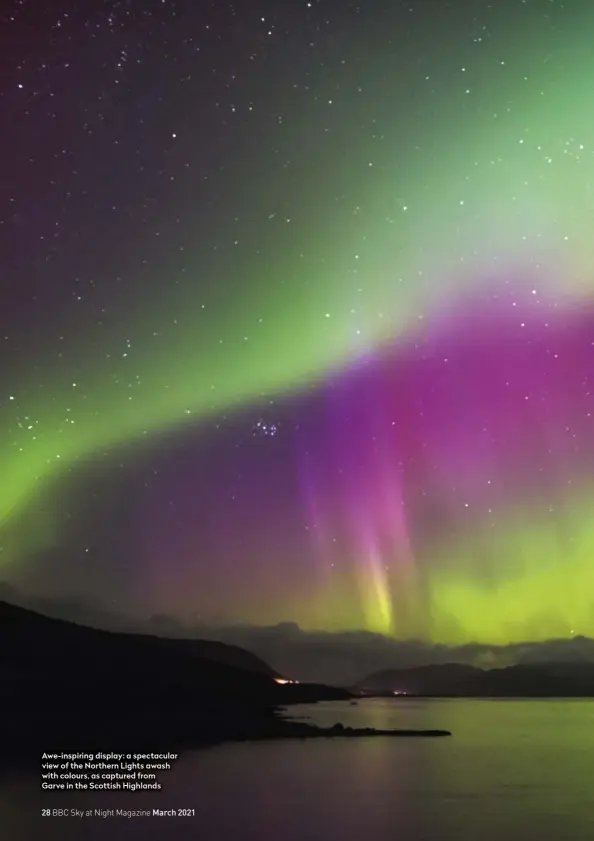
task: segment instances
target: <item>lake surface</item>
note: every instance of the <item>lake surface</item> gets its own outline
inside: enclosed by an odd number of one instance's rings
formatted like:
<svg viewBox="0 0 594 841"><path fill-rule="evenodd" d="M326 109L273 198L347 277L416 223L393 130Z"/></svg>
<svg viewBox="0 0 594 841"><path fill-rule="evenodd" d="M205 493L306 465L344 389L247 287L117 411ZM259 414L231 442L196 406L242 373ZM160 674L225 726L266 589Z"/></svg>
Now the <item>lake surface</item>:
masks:
<svg viewBox="0 0 594 841"><path fill-rule="evenodd" d="M33 773L0 778L0 822L2 837L14 841L129 841L357 841L577 841L594 841L594 700L446 700L378 699L359 702L356 707L343 702L292 708L292 715L310 716L312 723L360 726L451 729L453 737L437 739L344 739L226 745L185 754L170 772L162 774L162 792L41 793L38 779ZM194 818L39 818L41 807L146 809L194 808ZM150 744L137 749L151 751Z"/></svg>

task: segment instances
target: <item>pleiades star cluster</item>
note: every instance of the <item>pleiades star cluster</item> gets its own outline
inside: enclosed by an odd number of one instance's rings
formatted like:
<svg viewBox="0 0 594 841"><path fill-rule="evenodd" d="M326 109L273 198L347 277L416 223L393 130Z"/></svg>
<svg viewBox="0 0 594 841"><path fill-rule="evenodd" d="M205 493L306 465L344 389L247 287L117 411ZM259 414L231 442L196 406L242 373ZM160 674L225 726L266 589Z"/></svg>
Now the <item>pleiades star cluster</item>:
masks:
<svg viewBox="0 0 594 841"><path fill-rule="evenodd" d="M157 612L204 622L296 623L314 630L363 629L445 643L514 641L594 633L594 145L592 4L549 0L364 2L263 0L251 3L118 0L39 3L13 0L3 5L0 29L0 578L28 591L98 600L127 612Z"/></svg>

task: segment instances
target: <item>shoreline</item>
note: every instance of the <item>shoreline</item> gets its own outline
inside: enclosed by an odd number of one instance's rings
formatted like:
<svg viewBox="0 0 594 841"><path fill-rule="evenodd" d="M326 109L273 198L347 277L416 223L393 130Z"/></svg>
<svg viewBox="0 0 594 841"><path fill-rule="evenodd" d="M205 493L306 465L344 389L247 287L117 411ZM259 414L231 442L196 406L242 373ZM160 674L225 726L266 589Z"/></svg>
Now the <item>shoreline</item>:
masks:
<svg viewBox="0 0 594 841"><path fill-rule="evenodd" d="M74 752L93 752L111 750L138 750L140 744L150 742L151 750L161 750L174 751L181 755L190 751L234 743L343 738L435 738L451 736L451 731L435 729L420 730L406 729L377 729L370 727L356 728L345 726L339 722L329 727L320 727L307 723L287 721L274 714L269 718L228 721L202 721L193 727L189 724L185 737L179 732L167 739L164 732L167 728L155 722L144 732L137 731L132 735L122 722L102 722L107 732L103 734L100 741L98 736L88 734L83 737L62 731L60 735L54 729L50 737L50 728L34 742L15 744L6 732L1 734L3 750L0 759L0 774L18 771L38 770L42 751L67 750ZM155 730L160 731L159 737L155 739Z"/></svg>

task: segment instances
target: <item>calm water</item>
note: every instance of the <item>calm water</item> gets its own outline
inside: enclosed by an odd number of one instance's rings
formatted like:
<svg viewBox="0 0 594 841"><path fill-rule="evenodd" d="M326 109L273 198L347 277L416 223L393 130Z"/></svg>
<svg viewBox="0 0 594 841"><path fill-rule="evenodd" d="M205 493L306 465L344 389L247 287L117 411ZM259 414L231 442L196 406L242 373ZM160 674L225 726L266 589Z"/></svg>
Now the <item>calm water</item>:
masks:
<svg viewBox="0 0 594 841"><path fill-rule="evenodd" d="M356 706L338 703L292 709L320 724L342 723L353 726L450 728L454 736L442 739L368 739L229 745L185 755L163 779L164 791L155 793L71 795L39 792L37 777L27 775L0 780L0 825L2 838L18 841L43 838L47 841L235 841L278 839L282 841L507 841L594 841L594 701L368 700ZM196 818L101 819L41 819L36 817L43 805L52 807L103 808L195 808Z"/></svg>

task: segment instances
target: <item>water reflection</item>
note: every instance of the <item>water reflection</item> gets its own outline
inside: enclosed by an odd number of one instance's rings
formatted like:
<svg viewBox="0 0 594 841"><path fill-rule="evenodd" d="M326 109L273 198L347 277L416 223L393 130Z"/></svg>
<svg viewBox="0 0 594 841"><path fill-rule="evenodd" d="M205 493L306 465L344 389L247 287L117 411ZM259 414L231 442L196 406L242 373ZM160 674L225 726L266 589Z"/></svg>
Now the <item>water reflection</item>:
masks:
<svg viewBox="0 0 594 841"><path fill-rule="evenodd" d="M594 815L591 802L594 755L594 701L416 701L365 701L356 706L323 703L298 712L321 724L341 723L353 726L447 728L455 735L442 739L383 739L311 741L232 745L186 754L164 780L162 793L148 792L62 795L39 792L37 780L30 775L10 777L0 783L0 810L3 820L3 837L16 841L146 841L264 841L272 837L288 841L421 841L524 841L529 837L544 841L593 841ZM188 819L39 819L41 806L89 808L195 808L196 817Z"/></svg>

